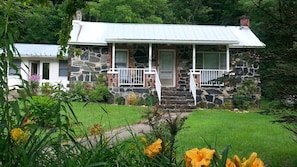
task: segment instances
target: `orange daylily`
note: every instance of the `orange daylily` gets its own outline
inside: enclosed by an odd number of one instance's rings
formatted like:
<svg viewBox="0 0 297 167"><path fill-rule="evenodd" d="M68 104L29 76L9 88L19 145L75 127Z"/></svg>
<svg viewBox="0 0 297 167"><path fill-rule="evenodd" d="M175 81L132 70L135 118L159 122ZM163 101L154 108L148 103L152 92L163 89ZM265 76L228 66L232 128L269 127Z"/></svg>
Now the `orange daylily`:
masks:
<svg viewBox="0 0 297 167"><path fill-rule="evenodd" d="M213 157L215 150L211 150L211 149L204 148L200 150L197 148L193 148L193 149L186 151L186 155L185 155L184 159L186 166L187 167L206 167L210 165L210 162Z"/></svg>
<svg viewBox="0 0 297 167"><path fill-rule="evenodd" d="M230 159L228 158L226 162L226 167L236 167L235 163Z"/></svg>
<svg viewBox="0 0 297 167"><path fill-rule="evenodd" d="M28 138L28 135L20 128L15 128L10 131L11 139L16 142L19 143L23 143L27 142Z"/></svg>
<svg viewBox="0 0 297 167"><path fill-rule="evenodd" d="M161 145L162 141L163 140L159 139L153 143L145 148L144 151L144 153L150 157L151 158L153 157L162 151L162 147Z"/></svg>
<svg viewBox="0 0 297 167"><path fill-rule="evenodd" d="M264 167L264 165L263 161L259 158L257 158L257 153L253 152L248 159L243 159L242 163L240 159L237 155L234 155L233 160L234 164L235 162L236 167Z"/></svg>

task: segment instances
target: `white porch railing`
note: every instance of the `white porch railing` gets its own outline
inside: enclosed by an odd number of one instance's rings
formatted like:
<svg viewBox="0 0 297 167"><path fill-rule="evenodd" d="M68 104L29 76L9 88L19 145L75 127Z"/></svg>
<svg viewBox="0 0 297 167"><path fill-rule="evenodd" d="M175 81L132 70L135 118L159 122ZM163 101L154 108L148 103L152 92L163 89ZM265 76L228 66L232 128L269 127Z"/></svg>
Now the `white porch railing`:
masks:
<svg viewBox="0 0 297 167"><path fill-rule="evenodd" d="M121 86L145 86L145 82L144 73L145 69L143 68L118 68L116 69L118 72L118 85Z"/></svg>
<svg viewBox="0 0 297 167"><path fill-rule="evenodd" d="M193 72L193 70L190 70L190 74L189 72L190 78L190 91L192 94L194 101L195 106L196 104L196 88L197 90L196 82L194 76L195 75L200 74L200 72Z"/></svg>
<svg viewBox="0 0 297 167"><path fill-rule="evenodd" d="M203 86L223 86L223 83L220 82L215 79L217 79L224 76L225 73L229 71L225 70L209 69L195 69L195 72L200 72L201 76L200 77L200 85Z"/></svg>
<svg viewBox="0 0 297 167"><path fill-rule="evenodd" d="M159 76L157 71L155 70L157 69L151 69L151 71L147 70L149 69L139 68L118 68L114 69L118 72L118 86L140 86L145 87L145 75L150 74L156 75L155 76L155 87L157 94L159 102L160 104L161 102L161 84Z"/></svg>
<svg viewBox="0 0 297 167"><path fill-rule="evenodd" d="M161 83L158 73L154 68L155 76L155 87L157 94L159 102L160 105L161 103L161 85L162 87Z"/></svg>

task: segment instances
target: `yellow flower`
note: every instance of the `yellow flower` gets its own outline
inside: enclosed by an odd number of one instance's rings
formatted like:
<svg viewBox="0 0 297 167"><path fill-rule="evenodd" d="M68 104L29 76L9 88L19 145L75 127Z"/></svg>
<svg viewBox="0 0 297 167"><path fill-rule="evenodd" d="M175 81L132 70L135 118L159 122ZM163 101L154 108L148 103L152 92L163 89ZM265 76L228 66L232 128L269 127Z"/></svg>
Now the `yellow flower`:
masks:
<svg viewBox="0 0 297 167"><path fill-rule="evenodd" d="M237 167L264 167L264 165L263 161L259 158L257 158L257 153L253 152L248 159L243 158L242 162L237 155L234 155L233 160L233 161L236 166Z"/></svg>
<svg viewBox="0 0 297 167"><path fill-rule="evenodd" d="M15 128L10 131L11 139L16 142L19 143L23 143L27 142L28 138L28 135L21 129L19 128Z"/></svg>
<svg viewBox="0 0 297 167"><path fill-rule="evenodd" d="M163 140L159 139L153 143L145 148L144 151L144 153L150 157L151 158L153 157L162 151L162 147L161 145L162 141Z"/></svg>
<svg viewBox="0 0 297 167"><path fill-rule="evenodd" d="M145 145L147 145L147 141L146 138L142 137L141 140Z"/></svg>
<svg viewBox="0 0 297 167"><path fill-rule="evenodd" d="M235 163L230 159L228 158L226 162L226 167L236 167Z"/></svg>
<svg viewBox="0 0 297 167"><path fill-rule="evenodd" d="M211 149L204 148L200 150L197 149L199 148L195 148L188 151L186 151L186 155L185 155L184 159L186 166L187 167L206 167L210 165L210 160L212 159L215 152L215 150L211 150Z"/></svg>

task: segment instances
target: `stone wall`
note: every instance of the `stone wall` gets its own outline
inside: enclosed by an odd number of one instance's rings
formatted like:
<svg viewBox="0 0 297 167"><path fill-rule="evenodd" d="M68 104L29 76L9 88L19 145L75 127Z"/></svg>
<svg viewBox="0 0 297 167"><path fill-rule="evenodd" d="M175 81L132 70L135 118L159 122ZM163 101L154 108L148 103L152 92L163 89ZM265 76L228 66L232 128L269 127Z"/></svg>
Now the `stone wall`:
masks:
<svg viewBox="0 0 297 167"><path fill-rule="evenodd" d="M70 74L70 82L80 81L83 82L94 82L98 80L99 74L104 73L105 75L110 67L110 60L109 51L108 47L88 46L81 46L76 48L76 49L80 49L81 53L80 55L74 56L75 55L70 56L71 67Z"/></svg>
<svg viewBox="0 0 297 167"><path fill-rule="evenodd" d="M256 51L257 50L251 49L241 49L243 50L235 49L231 49L230 52L230 58L231 62L230 67L231 72L224 77L225 81L224 83L224 87L204 87L200 88L196 91L197 97L196 101L198 106L205 107L211 107L218 106L232 102L233 97L238 91L245 81L249 80L253 81L256 88L246 93L249 93L255 103L259 101L261 97L261 90L259 85L260 83L260 76L258 72L259 68L259 56Z"/></svg>

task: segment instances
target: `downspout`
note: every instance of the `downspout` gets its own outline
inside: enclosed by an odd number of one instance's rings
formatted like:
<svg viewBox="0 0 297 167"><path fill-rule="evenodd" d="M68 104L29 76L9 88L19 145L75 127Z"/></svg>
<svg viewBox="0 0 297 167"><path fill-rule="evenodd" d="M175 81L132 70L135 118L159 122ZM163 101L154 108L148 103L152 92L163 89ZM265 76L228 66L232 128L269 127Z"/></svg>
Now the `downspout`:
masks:
<svg viewBox="0 0 297 167"><path fill-rule="evenodd" d="M113 43L112 46L112 72L115 72L115 51L116 47L115 49L115 43Z"/></svg>
<svg viewBox="0 0 297 167"><path fill-rule="evenodd" d="M152 43L149 43L149 72L151 72L152 66Z"/></svg>

